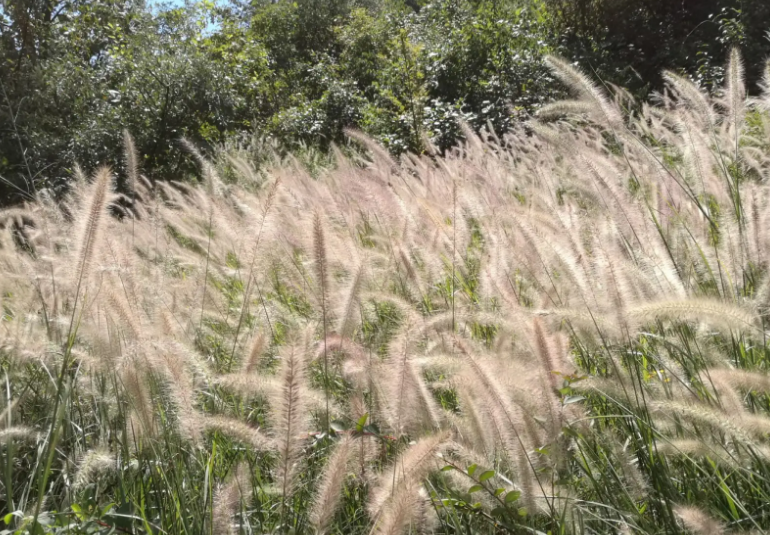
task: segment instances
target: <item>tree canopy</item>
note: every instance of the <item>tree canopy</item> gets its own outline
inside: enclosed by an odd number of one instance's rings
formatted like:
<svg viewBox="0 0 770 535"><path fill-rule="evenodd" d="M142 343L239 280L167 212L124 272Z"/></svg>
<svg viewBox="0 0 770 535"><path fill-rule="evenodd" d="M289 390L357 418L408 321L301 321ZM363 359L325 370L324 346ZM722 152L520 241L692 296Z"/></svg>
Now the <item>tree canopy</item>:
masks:
<svg viewBox="0 0 770 535"><path fill-rule="evenodd" d="M189 2L183 7L151 7L142 0L0 0L0 194L4 202L14 202L42 187L61 189L70 179L75 162L88 169L119 159L123 129L133 132L145 167L161 177L182 178L191 171L190 162L182 156L179 139L186 138L204 149L231 140L258 136L295 151L308 146L324 150L342 141L344 128L356 127L375 137L394 153L424 151L428 142L443 151L462 136L462 122L476 129L488 126L501 134L554 96L557 85L541 59L553 51L596 73L607 83L620 84L642 97L661 87L660 71L665 68L681 71L706 88L717 87L723 76L721 68L730 46L740 45L752 69L770 50L765 35L770 6L759 0L719 0L672 2L665 0L332 0ZM760 70L748 70L750 83L757 84Z"/></svg>

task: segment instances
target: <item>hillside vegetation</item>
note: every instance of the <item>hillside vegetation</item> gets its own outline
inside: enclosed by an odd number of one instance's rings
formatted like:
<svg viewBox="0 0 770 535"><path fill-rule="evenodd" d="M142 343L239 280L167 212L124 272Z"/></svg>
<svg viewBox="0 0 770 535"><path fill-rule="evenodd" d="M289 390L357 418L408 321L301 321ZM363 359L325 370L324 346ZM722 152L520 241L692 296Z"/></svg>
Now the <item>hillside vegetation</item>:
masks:
<svg viewBox="0 0 770 535"><path fill-rule="evenodd" d="M474 533L764 533L770 525L770 348L768 344L770 225L770 93L747 99L742 61L734 49L722 89L712 99L684 77L665 72L666 90L654 104L635 104L622 89L609 94L561 59L549 57L546 63L576 98L542 107L538 119L502 135L465 129L465 141L442 157L407 154L398 159L362 133L347 132L367 158L333 149L334 161L310 176L295 159L273 155L258 171L236 151L206 160L190 142L186 149L199 170L199 185L146 177L130 134L124 138L127 187L117 195L109 167L85 176L81 170L61 203L41 189L32 202L0 212L1 359L0 484L6 530L24 533L321 533L325 534Z"/></svg>

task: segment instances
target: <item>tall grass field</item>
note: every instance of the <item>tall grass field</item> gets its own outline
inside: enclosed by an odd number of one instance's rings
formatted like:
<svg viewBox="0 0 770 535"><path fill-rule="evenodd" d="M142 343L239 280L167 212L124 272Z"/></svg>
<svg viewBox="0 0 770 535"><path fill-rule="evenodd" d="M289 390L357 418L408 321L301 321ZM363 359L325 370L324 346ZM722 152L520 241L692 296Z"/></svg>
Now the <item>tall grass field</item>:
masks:
<svg viewBox="0 0 770 535"><path fill-rule="evenodd" d="M255 168L247 150L224 151L210 158L187 146L200 171L197 185L145 177L130 135L125 134L124 191L118 195L110 168L79 172L63 200L38 190L35 201L0 212L0 528L2 533L147 534L499 534L766 533L770 527L770 72L764 95L748 98L739 53L731 53L722 91L711 97L677 74L666 73L667 89L650 103L637 103L621 89L600 85L557 57L547 62L576 99L547 105L535 120L504 136L466 131L464 144L446 154L408 155L398 160L361 133L349 132L351 145L309 171L305 161L276 157Z"/></svg>

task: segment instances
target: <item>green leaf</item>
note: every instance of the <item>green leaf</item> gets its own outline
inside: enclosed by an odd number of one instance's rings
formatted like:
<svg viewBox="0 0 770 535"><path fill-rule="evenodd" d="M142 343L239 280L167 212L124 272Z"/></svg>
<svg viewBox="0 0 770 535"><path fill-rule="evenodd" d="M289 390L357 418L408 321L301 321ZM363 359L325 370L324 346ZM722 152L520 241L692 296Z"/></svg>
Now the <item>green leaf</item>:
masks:
<svg viewBox="0 0 770 535"><path fill-rule="evenodd" d="M478 467L476 464L473 464L469 466L467 470L467 474L471 477Z"/></svg>
<svg viewBox="0 0 770 535"><path fill-rule="evenodd" d="M508 512L504 507L497 507L493 509L492 508L491 514L492 516L497 518L506 516Z"/></svg>
<svg viewBox="0 0 770 535"><path fill-rule="evenodd" d="M563 403L565 405L575 403L587 399L583 396L577 395L569 395L564 398Z"/></svg>
<svg viewBox="0 0 770 535"><path fill-rule="evenodd" d="M84 521L86 519L87 515L83 513L82 509L79 504L72 504L71 507L72 510L80 521Z"/></svg>
<svg viewBox="0 0 770 535"><path fill-rule="evenodd" d="M100 514L100 518L105 516L110 513L113 508L114 508L116 504L112 503L108 503L102 510Z"/></svg>
<svg viewBox="0 0 770 535"><path fill-rule="evenodd" d="M356 425L356 431L361 432L363 431L365 427L368 420L369 415L370 414L366 413L359 419Z"/></svg>
<svg viewBox="0 0 770 535"><path fill-rule="evenodd" d="M482 486L477 484L478 485L474 485L468 489L468 493L472 494L473 493L477 492L483 489L483 487Z"/></svg>
<svg viewBox="0 0 770 535"><path fill-rule="evenodd" d="M505 489L503 488L497 488L494 493L495 496L497 497L501 495L505 492Z"/></svg>
<svg viewBox="0 0 770 535"><path fill-rule="evenodd" d="M4 516L4 520L5 524L9 525L12 522L14 514L12 513L13 512L9 513Z"/></svg>
<svg viewBox="0 0 770 535"><path fill-rule="evenodd" d="M443 472L445 472L450 471L454 469L454 467L450 465L446 465L440 470Z"/></svg>
<svg viewBox="0 0 770 535"><path fill-rule="evenodd" d="M488 470L481 474L479 478L479 482L483 482L489 479L495 475L495 471L491 470Z"/></svg>
<svg viewBox="0 0 770 535"><path fill-rule="evenodd" d="M505 500L505 504L513 502L519 499L521 495L521 491L511 491L506 494L504 502Z"/></svg>
<svg viewBox="0 0 770 535"><path fill-rule="evenodd" d="M332 429L337 432L343 432L343 431L347 430L347 428L343 421L338 420L334 420L329 424L331 428Z"/></svg>

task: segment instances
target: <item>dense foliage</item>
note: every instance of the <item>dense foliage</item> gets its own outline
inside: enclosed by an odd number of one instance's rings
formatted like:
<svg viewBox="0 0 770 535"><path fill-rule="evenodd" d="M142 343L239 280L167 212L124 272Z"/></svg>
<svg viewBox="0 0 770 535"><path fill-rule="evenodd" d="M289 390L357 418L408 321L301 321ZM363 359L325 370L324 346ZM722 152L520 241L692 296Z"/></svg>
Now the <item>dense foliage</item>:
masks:
<svg viewBox="0 0 770 535"><path fill-rule="evenodd" d="M4 533L333 534L337 535L468 534L766 533L770 524L770 181L770 63L759 96L749 98L739 50L732 51L718 95L712 98L685 77L665 71L666 93L656 104L634 102L623 90L606 91L563 59L549 55L544 63L577 98L541 106L536 119L503 135L464 129L465 140L442 156L406 154L397 159L364 133L347 131L361 152L335 151L308 174L301 163L265 149L258 170L247 152L232 146L207 159L189 142L183 143L201 183L149 179L131 135L124 135L125 193L115 192L112 172L104 166L88 177L76 170L72 187L57 203L46 189L29 203L0 211L0 500Z"/></svg>
<svg viewBox="0 0 770 535"><path fill-rule="evenodd" d="M557 47L560 53L593 69L602 78L629 89L641 96L651 89L660 89L662 82L661 74L664 69L682 69L703 87L711 90L720 85L724 77L723 59L729 46L740 46L747 61L749 85L755 85L762 76L762 65L769 51L765 37L770 16L770 4L762 0L719 1L617 0L545 0L553 17L553 26L559 34Z"/></svg>
<svg viewBox="0 0 770 535"><path fill-rule="evenodd" d="M266 144L295 152L317 149L325 153L333 142L343 143L343 128L354 126L375 137L394 154L451 147L462 135L460 124L464 121L476 129L490 125L500 135L554 96L558 88L541 60L552 49L595 70L604 80L631 88L638 97L661 87L661 68L684 69L708 89L721 82L721 66L730 45L742 45L753 69L770 49L764 37L769 7L761 0L713 0L698 2L595 0L390 0L202 1L182 7L149 8L142 0L1 0L0 9L0 199L13 202L42 187L61 188L71 177L74 162L90 170L100 163L119 162L122 129L133 131L146 168L165 178L184 178L192 172L178 144L183 136L208 149L223 143L254 147ZM749 82L754 83L759 71L749 70Z"/></svg>

